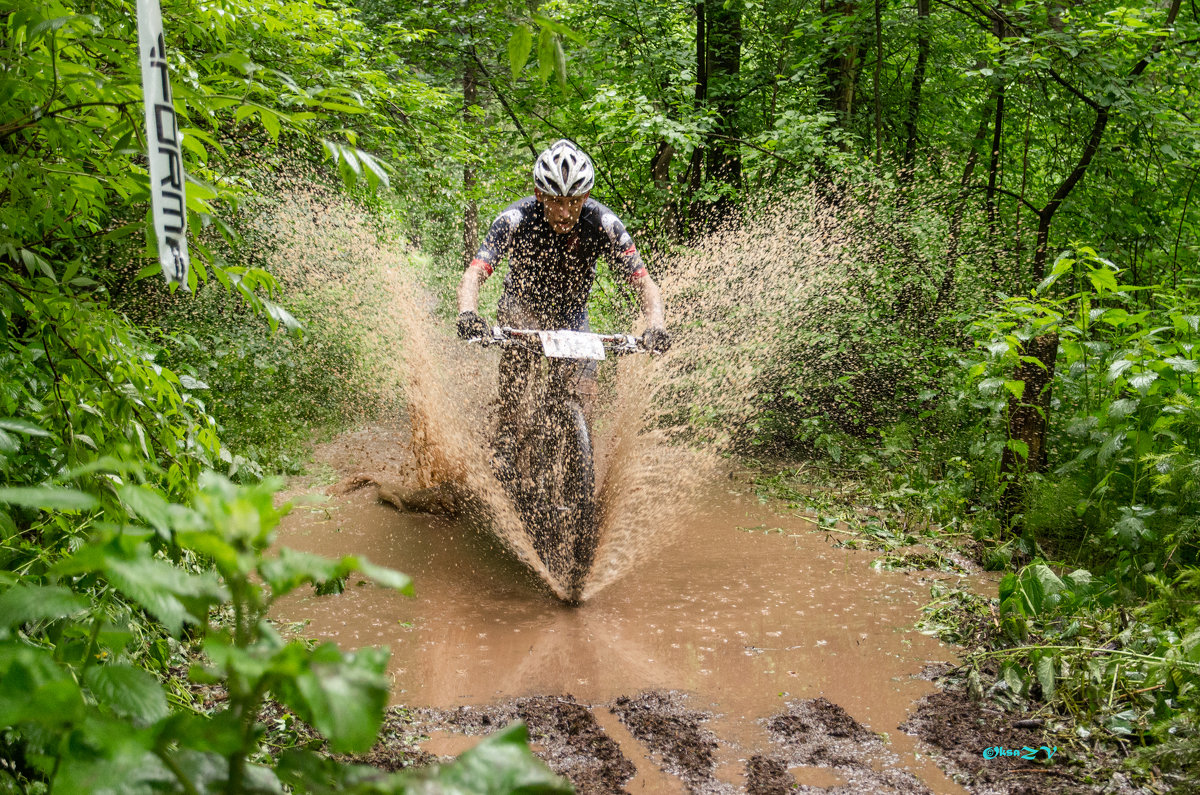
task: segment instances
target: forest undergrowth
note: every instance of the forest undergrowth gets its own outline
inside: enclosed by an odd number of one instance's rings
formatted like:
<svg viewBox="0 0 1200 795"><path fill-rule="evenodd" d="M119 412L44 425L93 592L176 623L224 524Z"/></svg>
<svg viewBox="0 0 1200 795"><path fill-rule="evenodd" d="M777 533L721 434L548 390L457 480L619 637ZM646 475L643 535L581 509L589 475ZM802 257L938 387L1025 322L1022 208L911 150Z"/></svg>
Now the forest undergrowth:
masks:
<svg viewBox="0 0 1200 795"><path fill-rule="evenodd" d="M1142 288L1123 283L1121 270L1088 246L1078 245L1058 256L1045 280L1026 295L997 295L974 313L953 319L948 343L919 359L895 388L910 400L879 399L844 377L825 382L835 405L860 407L849 424L802 405L766 415L747 449L759 494L808 513L840 545L879 551L875 566L966 572L975 566L1001 573L996 597L981 596L976 588L934 585L922 629L965 648L963 661L946 680L974 699L1041 722L1064 750L1115 759L1137 780L1193 788L1200 751L1197 686L1200 682L1200 539L1197 520L1200 455L1196 445L1196 356L1200 305L1192 283ZM1025 382L1015 377L1033 340L1048 333L1058 337L1052 377L1040 399L1025 396ZM1012 411L1020 404L1038 403L1045 420L1046 466L1032 473L1024 441L1010 436ZM892 359L886 344L858 350L867 362ZM1004 472L1004 452L1013 450L1023 466ZM1019 480L1019 501L1015 512L1010 498ZM781 465L798 454L804 463Z"/></svg>
<svg viewBox="0 0 1200 795"><path fill-rule="evenodd" d="M932 5L703 2L682 6L648 2L517 4L163 0L193 263L185 287L163 288L147 223L149 194L134 11L130 3L9 0L0 10L0 782L0 791L406 791L440 775L459 786L564 789L510 732L453 767L393 776L299 747L272 755L261 710L269 698L321 732L333 752L362 752L377 736L386 695L383 654L284 639L264 616L273 599L302 586L334 594L352 574L404 591L408 579L354 555L333 561L272 549L280 475L302 471L312 438L400 410L391 334L369 276L402 267L431 286L430 316L448 317L451 289L488 218L528 191L531 156L555 138L574 137L597 161L596 196L621 214L669 295L668 324L678 341L653 405L653 420L676 440L763 462L757 488L810 511L836 543L879 549L879 565L1003 571L996 599L940 588L931 594L927 629L968 648L956 678L970 696L1040 720L1076 752L1115 748L1138 780L1186 791L1200 786L1200 410L1196 388L1200 328L1198 15L1182 3ZM636 313L605 268L592 298L595 324L626 328ZM296 224L272 227L292 195ZM228 695L211 704L195 695L199 683Z"/></svg>

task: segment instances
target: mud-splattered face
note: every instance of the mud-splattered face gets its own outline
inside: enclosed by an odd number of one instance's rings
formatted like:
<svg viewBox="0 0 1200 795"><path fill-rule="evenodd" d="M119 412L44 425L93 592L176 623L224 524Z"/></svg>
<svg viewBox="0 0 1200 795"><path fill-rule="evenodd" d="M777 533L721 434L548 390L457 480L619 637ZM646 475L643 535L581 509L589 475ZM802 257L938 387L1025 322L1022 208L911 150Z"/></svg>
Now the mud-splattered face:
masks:
<svg viewBox="0 0 1200 795"><path fill-rule="evenodd" d="M535 197L542 203L547 220L555 232L559 234L565 234L573 229L579 219L583 206L591 192L579 196L565 197L547 195L535 188Z"/></svg>

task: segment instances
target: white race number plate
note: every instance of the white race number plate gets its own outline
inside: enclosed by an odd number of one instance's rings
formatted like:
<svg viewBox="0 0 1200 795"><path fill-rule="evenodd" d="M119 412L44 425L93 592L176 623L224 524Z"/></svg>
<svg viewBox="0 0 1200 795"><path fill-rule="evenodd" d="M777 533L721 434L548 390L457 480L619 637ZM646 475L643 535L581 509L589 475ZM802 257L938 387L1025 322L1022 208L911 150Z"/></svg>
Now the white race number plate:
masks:
<svg viewBox="0 0 1200 795"><path fill-rule="evenodd" d="M583 332L564 330L539 331L538 335L542 344L545 355L554 358L565 358L599 360L605 359L605 350L599 335Z"/></svg>

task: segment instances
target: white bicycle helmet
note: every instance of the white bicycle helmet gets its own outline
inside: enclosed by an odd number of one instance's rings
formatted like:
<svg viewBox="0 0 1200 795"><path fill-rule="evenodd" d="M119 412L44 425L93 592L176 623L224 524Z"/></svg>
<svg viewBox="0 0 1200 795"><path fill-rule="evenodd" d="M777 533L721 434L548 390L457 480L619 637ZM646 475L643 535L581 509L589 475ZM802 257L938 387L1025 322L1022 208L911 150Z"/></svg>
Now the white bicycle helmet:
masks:
<svg viewBox="0 0 1200 795"><path fill-rule="evenodd" d="M589 157L573 143L561 138L541 153L536 162L533 171L535 185L543 193L554 196L580 196L590 191L594 184L594 169Z"/></svg>

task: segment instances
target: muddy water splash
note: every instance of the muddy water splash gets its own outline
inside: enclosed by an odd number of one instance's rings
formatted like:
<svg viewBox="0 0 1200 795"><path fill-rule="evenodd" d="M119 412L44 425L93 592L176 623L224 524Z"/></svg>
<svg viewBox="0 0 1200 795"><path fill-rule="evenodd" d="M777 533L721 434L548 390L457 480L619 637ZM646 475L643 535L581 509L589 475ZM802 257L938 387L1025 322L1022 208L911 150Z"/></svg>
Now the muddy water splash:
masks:
<svg viewBox="0 0 1200 795"><path fill-rule="evenodd" d="M268 264L291 300L300 301L304 316L355 348L360 372L344 375L355 382L344 395L329 395L332 400L360 401L351 413L366 417L395 409L401 395L412 429L413 465L404 477L417 488L452 482L487 519L495 535L561 597L566 595L533 550L518 514L489 468L486 439L486 406L494 397L494 364L489 368L478 353L455 341L434 315L437 303L418 275L429 263L399 240L385 236L364 214L336 194L311 186L283 182L278 187L275 199L254 216L253 230L265 242Z"/></svg>
<svg viewBox="0 0 1200 795"><path fill-rule="evenodd" d="M765 205L743 226L710 235L684 252L655 263L676 345L666 358L628 357L604 375L608 397L595 424L600 544L584 596L589 599L647 560L686 526L694 501L710 480L716 459L732 440L730 429L745 429L759 410L762 378L786 358L781 351L797 333L813 294L836 292L851 254L835 220L812 213L815 201L792 200ZM363 214L332 193L284 181L278 201L254 217L257 233L267 241L268 261L290 297L300 297L306 316L354 342L362 366L353 389L330 399L362 401L358 413L375 416L402 394L412 428L414 467L409 479L417 487L453 482L477 516L561 598L566 593L535 554L519 515L488 465L489 407L495 400L496 354L460 344L432 312L439 301L423 286L419 272L428 265L400 241L383 234Z"/></svg>

